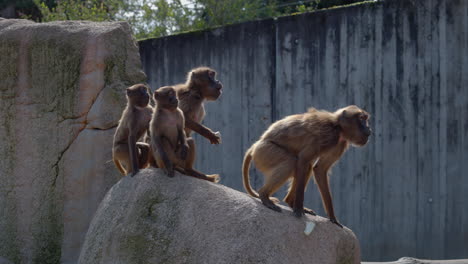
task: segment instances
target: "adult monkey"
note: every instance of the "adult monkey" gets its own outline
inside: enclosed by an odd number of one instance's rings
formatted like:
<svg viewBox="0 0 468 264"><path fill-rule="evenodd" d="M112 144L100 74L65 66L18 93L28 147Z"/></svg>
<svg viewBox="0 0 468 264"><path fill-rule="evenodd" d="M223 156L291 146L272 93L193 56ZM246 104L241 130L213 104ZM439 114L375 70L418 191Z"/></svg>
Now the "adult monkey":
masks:
<svg viewBox="0 0 468 264"><path fill-rule="evenodd" d="M149 124L154 109L149 104L150 96L148 87L143 84L136 84L126 89L127 105L123 112L114 136L113 146L112 150L113 156L113 160L116 166L123 175L131 173L132 178L141 169L147 167L149 160L149 144L142 142L137 142L146 132L149 128Z"/></svg>
<svg viewBox="0 0 468 264"><path fill-rule="evenodd" d="M341 227L343 226L336 220L334 212L328 177L328 171L347 149L350 143L357 146L365 146L372 131L368 125L369 113L352 104L333 113L326 111L321 111L311 108L306 113L289 116L272 124L264 133L259 140L248 149L245 155L243 165L243 180L246 191L254 197L259 197L264 205L276 211L282 211L269 197L279 189L289 178L293 178L285 201L293 210L295 216L300 217L306 212L315 215L314 211L303 207L304 194L306 186L311 175L313 173L322 197L323 204L331 221ZM265 182L258 194L252 190L249 180L249 167L252 159L259 170L264 174Z"/></svg>
<svg viewBox="0 0 468 264"><path fill-rule="evenodd" d="M216 71L208 67L197 67L188 72L186 83L177 85L175 87L179 101L179 108L183 111L185 119L185 128L186 136L190 138L192 130L206 138L213 144L219 144L221 139L220 136L207 127L201 124L206 114L204 107L204 100L212 101L217 100L221 95L223 86L220 81L216 79Z"/></svg>

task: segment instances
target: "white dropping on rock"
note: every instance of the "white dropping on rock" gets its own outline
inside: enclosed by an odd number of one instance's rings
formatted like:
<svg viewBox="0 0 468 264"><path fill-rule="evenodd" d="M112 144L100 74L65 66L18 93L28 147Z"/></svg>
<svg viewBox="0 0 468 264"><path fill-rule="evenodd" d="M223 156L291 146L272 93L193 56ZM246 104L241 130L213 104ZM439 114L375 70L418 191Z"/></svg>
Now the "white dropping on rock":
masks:
<svg viewBox="0 0 468 264"><path fill-rule="evenodd" d="M315 226L315 223L311 221L306 221L306 226L304 232L305 235L310 235L313 230Z"/></svg>

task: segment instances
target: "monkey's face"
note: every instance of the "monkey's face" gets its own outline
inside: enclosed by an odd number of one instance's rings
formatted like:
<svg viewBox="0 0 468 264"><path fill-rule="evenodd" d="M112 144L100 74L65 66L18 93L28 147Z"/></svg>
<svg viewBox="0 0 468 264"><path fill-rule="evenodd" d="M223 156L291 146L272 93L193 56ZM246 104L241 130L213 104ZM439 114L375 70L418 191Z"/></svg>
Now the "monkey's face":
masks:
<svg viewBox="0 0 468 264"><path fill-rule="evenodd" d="M148 105L150 98L149 91L148 87L142 84L138 84L130 87L126 89L127 96L129 101L134 105L141 107L145 107Z"/></svg>
<svg viewBox="0 0 468 264"><path fill-rule="evenodd" d="M203 97L208 100L212 101L216 100L221 96L222 92L223 85L220 81L216 79L216 72L212 70L206 70L202 72L192 73L192 80L196 83L198 87L201 87L200 91Z"/></svg>
<svg viewBox="0 0 468 264"><path fill-rule="evenodd" d="M365 111L361 109L356 106L349 106L344 109L341 113L338 120L339 124L342 129L342 133L343 137L349 141L354 145L360 146L364 146L368 141L368 139L372 132L369 126L368 122L370 115Z"/></svg>
<svg viewBox="0 0 468 264"><path fill-rule="evenodd" d="M154 98L158 105L164 108L169 109L176 109L178 106L178 100L176 92L174 88L170 86L166 86L160 88L154 92Z"/></svg>

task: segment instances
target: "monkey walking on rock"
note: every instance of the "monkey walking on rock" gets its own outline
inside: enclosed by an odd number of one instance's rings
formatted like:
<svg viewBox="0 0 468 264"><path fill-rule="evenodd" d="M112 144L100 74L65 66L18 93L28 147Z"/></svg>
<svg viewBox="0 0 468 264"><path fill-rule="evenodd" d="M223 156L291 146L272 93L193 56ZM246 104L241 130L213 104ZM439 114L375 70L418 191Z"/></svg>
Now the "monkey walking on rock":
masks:
<svg viewBox="0 0 468 264"><path fill-rule="evenodd" d="M277 211L282 211L274 202L279 202L275 197L273 201L269 197L278 190L288 179L292 178L292 182L284 200L293 210L295 216L299 217L306 213L315 215L315 211L303 207L304 192L311 175L313 174L321 194L324 207L331 221L341 227L335 216L332 201L329 184L328 171L338 161L350 144L358 146L364 146L372 132L368 124L369 113L352 104L333 113L326 111L321 111L311 108L306 113L288 116L272 124L264 133L246 152L243 163L243 181L245 189L250 195L260 198L263 204L270 209ZM249 168L252 159L256 166L262 173L265 179L264 184L257 193L252 188L249 181Z"/></svg>

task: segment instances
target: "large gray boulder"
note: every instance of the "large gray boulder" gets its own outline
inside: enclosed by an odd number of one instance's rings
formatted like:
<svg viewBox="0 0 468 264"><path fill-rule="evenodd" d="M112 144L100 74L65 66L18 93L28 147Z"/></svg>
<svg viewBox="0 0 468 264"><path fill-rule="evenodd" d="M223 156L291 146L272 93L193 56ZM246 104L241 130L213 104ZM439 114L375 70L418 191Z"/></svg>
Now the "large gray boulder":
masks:
<svg viewBox="0 0 468 264"><path fill-rule="evenodd" d="M8 260L2 257L0 257L0 264L11 264L13 263Z"/></svg>
<svg viewBox="0 0 468 264"><path fill-rule="evenodd" d="M113 133L125 103L125 87L146 80L141 68L138 49L127 23L60 22L40 23L17 19L9 20L0 18L0 216L0 256L14 263L76 263L86 231L93 215L104 195L120 178L111 161L111 150Z"/></svg>
<svg viewBox="0 0 468 264"><path fill-rule="evenodd" d="M90 225L79 259L79 264L91 264L106 263L121 264L144 263L266 263L312 263L321 264L338 263L343 264L360 263L359 243L351 230L334 225L328 220L319 216L307 216L301 219L295 218L290 210L285 208L282 213L275 212L262 205L260 201L245 194L221 185L178 174L173 178L169 178L159 169L145 169L134 177L125 177L112 187L101 203ZM317 225L308 236L304 232L307 221L312 221Z"/></svg>
<svg viewBox="0 0 468 264"><path fill-rule="evenodd" d="M363 262L363 264L468 264L468 259L448 260L429 260L419 259L408 257L404 257L392 262Z"/></svg>

